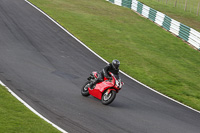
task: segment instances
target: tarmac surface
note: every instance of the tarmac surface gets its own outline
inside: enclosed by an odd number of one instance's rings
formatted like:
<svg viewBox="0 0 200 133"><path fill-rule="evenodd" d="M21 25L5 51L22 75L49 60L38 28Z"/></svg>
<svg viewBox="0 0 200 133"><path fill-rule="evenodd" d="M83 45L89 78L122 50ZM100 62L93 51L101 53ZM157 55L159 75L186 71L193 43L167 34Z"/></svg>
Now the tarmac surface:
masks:
<svg viewBox="0 0 200 133"><path fill-rule="evenodd" d="M81 88L84 83L91 72L95 70L99 71L107 64L105 63L54 23L40 12L23 0L0 0L0 80L8 86L13 91L26 102L41 114L54 123L68 132L77 133L153 133L200 133L200 114L162 96L150 90L121 74L120 75L125 84L121 91L117 94L116 98L113 103L108 106L102 105L100 101L91 96L86 98L81 95Z"/></svg>

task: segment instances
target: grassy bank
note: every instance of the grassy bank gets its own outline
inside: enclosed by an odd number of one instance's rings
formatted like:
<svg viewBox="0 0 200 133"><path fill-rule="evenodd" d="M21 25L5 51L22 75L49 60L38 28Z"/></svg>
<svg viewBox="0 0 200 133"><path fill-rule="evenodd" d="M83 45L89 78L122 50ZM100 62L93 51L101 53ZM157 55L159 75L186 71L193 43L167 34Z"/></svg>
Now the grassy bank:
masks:
<svg viewBox="0 0 200 133"><path fill-rule="evenodd" d="M40 8L62 25L79 39L105 59L109 61L116 58L121 61L121 70L122 70L143 83L175 99L196 109L200 110L200 84L199 80L200 74L200 52L193 49L181 40L162 29L147 19L141 17L129 9L117 6L103 0L59 0L29 0L34 4Z"/></svg>
<svg viewBox="0 0 200 133"><path fill-rule="evenodd" d="M183 7L180 9L179 5L178 7L179 2L178 4L177 2L177 7L174 7L174 5L166 4L167 3L162 1L158 2L157 0L137 0L152 8L163 13L176 20L200 32L200 13L198 17L193 11L193 13L189 11L190 10L184 11L185 2L181 3ZM197 7L198 5L199 0L191 0L187 2L189 2L193 5ZM176 0L172 0L174 1Z"/></svg>
<svg viewBox="0 0 200 133"><path fill-rule="evenodd" d="M34 114L27 108L9 93L5 88L0 85L0 132L3 133L59 133L59 131Z"/></svg>

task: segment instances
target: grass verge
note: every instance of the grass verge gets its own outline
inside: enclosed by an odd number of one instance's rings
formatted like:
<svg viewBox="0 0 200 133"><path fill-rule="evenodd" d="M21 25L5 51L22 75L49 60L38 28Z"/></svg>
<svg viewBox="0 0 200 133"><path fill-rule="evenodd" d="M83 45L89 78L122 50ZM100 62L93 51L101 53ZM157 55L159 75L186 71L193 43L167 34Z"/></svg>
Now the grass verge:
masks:
<svg viewBox="0 0 200 133"><path fill-rule="evenodd" d="M51 125L49 124L33 113L15 98L3 87L0 85L0 128L0 132L5 133L59 133L59 131Z"/></svg>
<svg viewBox="0 0 200 133"><path fill-rule="evenodd" d="M89 47L109 62L116 58L121 61L120 69L138 80L156 90L177 100L198 110L200 110L200 84L199 80L200 74L200 52L193 49L177 37L173 36L168 32L162 29L150 21L138 15L129 9L127 8L117 6L103 0L89 0L85 1L75 0L30 0L30 1L48 14Z"/></svg>
<svg viewBox="0 0 200 133"><path fill-rule="evenodd" d="M139 1L144 3L146 5L156 10L161 12L174 19L200 32L200 14L198 17L195 13L191 13L188 11L184 11L183 9L185 8L182 9L175 7L172 5L168 5L162 2L160 2L153 0L139 0ZM193 4L191 4L197 6L200 1L196 0L190 2L193 2ZM184 6L184 4L182 5Z"/></svg>

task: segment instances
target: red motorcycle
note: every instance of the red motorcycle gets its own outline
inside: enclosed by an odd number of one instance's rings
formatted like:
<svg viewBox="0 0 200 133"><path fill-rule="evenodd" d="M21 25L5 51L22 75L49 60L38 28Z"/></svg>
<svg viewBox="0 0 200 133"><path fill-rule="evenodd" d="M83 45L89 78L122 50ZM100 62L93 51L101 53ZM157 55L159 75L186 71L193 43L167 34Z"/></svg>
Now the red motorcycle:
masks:
<svg viewBox="0 0 200 133"><path fill-rule="evenodd" d="M90 95L91 95L101 100L102 104L107 105L111 103L112 103L116 96L116 93L118 93L120 89L121 89L124 84L121 80L121 78L117 76L110 72L111 77L113 78L109 79L106 79L108 78L104 77L104 81L99 83L98 83L92 87L93 89L90 88L90 84L96 79L98 78L98 73L96 72L92 72L92 73L88 79L88 80L82 88L81 90L81 94L86 97Z"/></svg>

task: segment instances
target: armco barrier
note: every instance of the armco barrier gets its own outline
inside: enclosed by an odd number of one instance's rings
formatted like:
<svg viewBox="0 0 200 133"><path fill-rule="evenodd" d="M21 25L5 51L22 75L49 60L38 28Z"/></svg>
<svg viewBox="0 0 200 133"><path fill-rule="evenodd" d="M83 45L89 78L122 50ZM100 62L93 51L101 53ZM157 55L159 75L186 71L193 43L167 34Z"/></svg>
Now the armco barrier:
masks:
<svg viewBox="0 0 200 133"><path fill-rule="evenodd" d="M179 22L156 10L151 8L136 0L107 0L114 4L125 7L129 8L137 12L143 16L147 18L161 26L167 30L173 33L189 43L195 47L200 50L200 33L197 31Z"/></svg>

